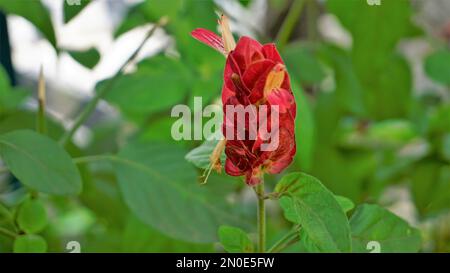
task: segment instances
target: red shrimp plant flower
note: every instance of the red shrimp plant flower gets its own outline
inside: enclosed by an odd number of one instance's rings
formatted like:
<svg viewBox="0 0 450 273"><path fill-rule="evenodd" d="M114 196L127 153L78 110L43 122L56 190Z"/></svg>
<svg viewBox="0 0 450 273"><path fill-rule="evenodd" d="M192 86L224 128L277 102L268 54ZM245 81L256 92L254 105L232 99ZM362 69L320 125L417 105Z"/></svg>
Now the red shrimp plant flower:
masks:
<svg viewBox="0 0 450 273"><path fill-rule="evenodd" d="M221 32L220 36L211 31L204 29L196 29L191 33L194 38L218 51L223 54L226 58L222 91L222 99L224 114L222 132L225 138L219 142L211 156L211 166L218 171L221 171L220 155L224 148L226 156L225 169L226 173L232 176L245 176L247 185L254 186L259 184L264 173L278 174L290 165L296 152L295 135L295 129L296 105L291 88L289 77L282 59L274 44L261 45L258 41L246 36L241 37L236 44L230 30L227 18L223 14L219 21ZM228 110L230 106L237 107L253 106L255 110L265 106L268 115L265 119L271 132L277 130L278 141L273 149L262 149L262 144L272 141L263 136L267 134L259 124L255 124L255 120L246 121L245 124L238 124L239 120L234 119L235 113ZM238 125L243 125L247 134L255 129L255 139L246 138L242 139L236 138ZM272 121L271 116L277 114L276 124ZM236 133L230 135L226 131L230 129ZM278 109L276 114L273 109Z"/></svg>

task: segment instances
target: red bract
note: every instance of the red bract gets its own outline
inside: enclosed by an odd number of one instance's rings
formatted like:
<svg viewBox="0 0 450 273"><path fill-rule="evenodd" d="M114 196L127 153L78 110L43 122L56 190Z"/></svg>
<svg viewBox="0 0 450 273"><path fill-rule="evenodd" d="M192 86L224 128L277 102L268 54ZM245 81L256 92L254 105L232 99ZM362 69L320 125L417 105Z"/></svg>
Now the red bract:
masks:
<svg viewBox="0 0 450 273"><path fill-rule="evenodd" d="M278 130L279 141L277 146L269 151L261 148L262 143L271 143L264 136L259 124L256 125L246 120L244 127L248 137L250 130L256 130L256 139L248 139L240 140L235 137L226 139L225 152L227 157L225 165L226 173L233 176L245 175L247 184L252 186L260 183L263 173L281 173L292 161L296 151L294 122L296 114L296 106L288 75L283 62L274 44L262 45L258 42L248 37L241 37L234 49L227 48L227 43L217 35L207 30L197 29L191 33L195 38L221 52L227 56L224 72L224 82L222 90L222 100L224 112L223 134L227 137L227 129L236 132L239 125L236 118L232 117L227 112L227 106L245 106L253 105L257 109L266 104L268 111L267 121L269 130ZM273 112L271 106L278 107L279 120L277 124L271 124L271 116Z"/></svg>

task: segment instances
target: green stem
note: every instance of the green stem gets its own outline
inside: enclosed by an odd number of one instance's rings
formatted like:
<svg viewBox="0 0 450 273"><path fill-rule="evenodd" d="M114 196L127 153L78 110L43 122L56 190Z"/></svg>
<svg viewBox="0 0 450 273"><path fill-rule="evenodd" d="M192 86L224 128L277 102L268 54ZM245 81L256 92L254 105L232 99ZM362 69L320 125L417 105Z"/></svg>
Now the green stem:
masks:
<svg viewBox="0 0 450 273"><path fill-rule="evenodd" d="M285 248L284 246L294 240L298 239L299 234L298 234L300 227L296 226L272 246L267 252L271 253L278 252Z"/></svg>
<svg viewBox="0 0 450 273"><path fill-rule="evenodd" d="M277 35L277 45L280 51L282 51L282 50L288 41L291 35L296 23L298 20L300 16L305 5L306 0L294 0L292 5Z"/></svg>
<svg viewBox="0 0 450 273"><path fill-rule="evenodd" d="M266 232L266 224L265 199L264 182L262 179L261 183L256 186L257 200L258 213L257 217L258 225L258 252L263 253L265 252Z"/></svg>
<svg viewBox="0 0 450 273"><path fill-rule="evenodd" d="M317 2L314 0L308 0L307 9L307 30L308 40L311 41L316 41L318 38L317 24L317 20L319 15L319 7L317 6Z"/></svg>
<svg viewBox="0 0 450 273"><path fill-rule="evenodd" d="M124 70L129 64L133 62L136 57L149 38L153 35L157 28L164 26L168 22L166 17L162 17L150 30L147 34L144 39L138 47L122 66L120 68L112 78L112 79L108 81L106 85L96 93L92 100L88 103L82 112L75 121L71 128L62 136L60 140L60 144L64 147L72 138L75 133L78 129L89 117L96 108L96 107L99 102L108 92L113 87L115 83L122 74Z"/></svg>
<svg viewBox="0 0 450 273"><path fill-rule="evenodd" d="M0 227L0 234L5 235L3 236L9 237L13 239L15 239L17 235L18 234L16 234L13 232L9 230L2 227Z"/></svg>

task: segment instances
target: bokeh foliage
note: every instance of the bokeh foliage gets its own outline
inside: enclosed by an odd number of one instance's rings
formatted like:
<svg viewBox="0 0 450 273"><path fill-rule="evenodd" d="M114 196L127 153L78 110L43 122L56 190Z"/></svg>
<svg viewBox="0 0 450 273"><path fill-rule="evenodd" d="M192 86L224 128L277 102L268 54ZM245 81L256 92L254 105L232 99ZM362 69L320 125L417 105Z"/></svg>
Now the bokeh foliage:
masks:
<svg viewBox="0 0 450 273"><path fill-rule="evenodd" d="M170 117L171 106L182 103L193 106L193 96L202 96L204 106L220 98L224 58L191 38L189 32L198 27L217 30L217 6L213 1L149 0L132 7L114 33L116 38L130 30L167 16L170 22L163 30L173 38L173 48L141 61L131 73L121 76L104 99L121 113L120 118L105 124L97 124L89 128L93 137L83 148L71 143L64 150L57 142L64 130L60 123L47 116L47 136L34 132L37 114L23 105L24 98L32 96L32 91L10 86L6 72L0 68L0 156L11 171L0 177L8 185L0 200L0 228L29 230L14 242L0 236L0 251L65 251L66 243L72 239L81 242L82 251L127 252L163 252L217 251L244 252L253 250L255 205L242 181L222 174L212 174L207 184L200 187L197 181L211 148L198 141L175 142L169 134L175 119ZM281 52L290 73L297 104L296 138L298 150L295 160L289 171L306 171L320 180L296 172L285 176L266 177L269 187L280 189L286 179L297 179L304 189L280 200L281 209L270 211L269 241L275 241L294 223L304 227L300 232L301 242L287 249L294 252L347 251L366 252L366 242L377 238L387 244L385 251L450 251L450 236L443 226L449 221L450 191L450 48L441 41L432 38L413 22L415 11L408 0L385 1L379 6L370 6L363 0L329 0L305 3L334 16L351 37L351 46L345 47L312 35L292 37ZM95 49L75 53L58 46L47 9L38 1L0 1L0 9L7 13L22 16L32 23L58 52L67 51L86 68L93 68L101 58ZM399 47L399 43L413 39L431 39L432 52L422 61L425 74L446 92L446 96L437 96L429 90L414 90L413 67ZM415 230L405 220L383 208L392 205L384 201L387 191L399 186L410 198L403 202L413 205ZM30 226L24 214L42 207L25 208L38 199L52 215L33 213L38 218L33 223L45 223L45 228ZM75 7L64 4L64 20L68 22L91 3L82 0L83 5ZM290 6L290 1L269 1L274 13ZM321 214L310 213L309 208L322 207ZM270 40L271 35L256 34L260 40ZM97 92L111 79L96 84ZM278 20L267 16L268 26ZM317 198L309 198L309 192L318 192ZM299 15L311 18L307 9ZM303 29L299 18L296 28ZM365 202L377 204L353 206ZM20 153L11 152L20 146ZM426 243L421 246L420 236Z"/></svg>

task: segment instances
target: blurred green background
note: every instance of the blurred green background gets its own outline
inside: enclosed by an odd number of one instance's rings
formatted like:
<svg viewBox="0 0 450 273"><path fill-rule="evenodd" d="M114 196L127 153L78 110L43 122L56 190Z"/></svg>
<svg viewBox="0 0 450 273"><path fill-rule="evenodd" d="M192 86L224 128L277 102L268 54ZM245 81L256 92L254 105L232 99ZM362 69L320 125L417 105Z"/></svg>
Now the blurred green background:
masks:
<svg viewBox="0 0 450 273"><path fill-rule="evenodd" d="M52 252L67 252L66 243L73 240L80 242L82 252L204 252L224 251L215 241L218 224L236 223L255 236L255 200L252 192L240 179L214 174L206 186L198 187L197 178L203 172L185 159L185 155L202 141L173 141L170 132L175 118L170 118L170 109L177 104L193 105L193 96L202 96L204 105L217 103L221 91L224 57L190 37L190 31L199 27L217 31L218 13L229 15L235 37L249 35L263 43L275 42L289 70L298 107L296 134L298 151L290 170L302 171L318 177L334 194L348 197L356 204L364 202L381 204L421 230L424 252L450 252L450 0L385 0L377 1L355 0L148 0L144 1L110 0L72 0L0 0L1 19L0 134L21 128L35 129L37 78L42 65L47 84L48 135L57 140L96 92L106 83L137 47L152 24L165 15L170 21L148 40L136 62L116 83L85 125L77 133L67 149L73 157L117 153L153 167L155 172L146 177L102 160L78 165L83 181L83 191L77 196L40 195L50 222L41 233ZM28 196L27 190L7 171L0 173L0 226L9 227L19 204ZM269 243L276 240L290 228L277 205L269 202ZM186 188L194 188L195 197L179 189L169 189L151 182L167 176L184 183ZM0 236L0 252L12 252L11 239ZM272 187L280 176L267 177L268 187ZM290 247L287 251L302 252L301 243Z"/></svg>

